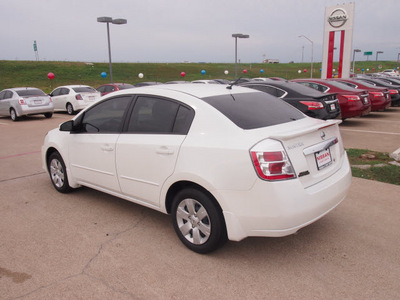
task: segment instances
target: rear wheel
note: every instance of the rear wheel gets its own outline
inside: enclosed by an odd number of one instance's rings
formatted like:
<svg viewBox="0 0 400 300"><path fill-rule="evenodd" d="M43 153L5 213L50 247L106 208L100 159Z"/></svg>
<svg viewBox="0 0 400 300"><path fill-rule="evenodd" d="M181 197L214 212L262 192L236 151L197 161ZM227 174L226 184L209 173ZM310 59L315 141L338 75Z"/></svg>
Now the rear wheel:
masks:
<svg viewBox="0 0 400 300"><path fill-rule="evenodd" d="M18 117L16 112L14 108L11 108L10 111L10 116L13 122L14 121L18 121L19 119L19 117Z"/></svg>
<svg viewBox="0 0 400 300"><path fill-rule="evenodd" d="M197 189L190 188L181 191L175 196L172 207L172 215L174 228L178 236L185 246L195 252L204 254L215 250L227 240L226 228L221 210L214 202L209 195Z"/></svg>
<svg viewBox="0 0 400 300"><path fill-rule="evenodd" d="M65 164L61 156L58 152L53 152L50 156L47 162L47 165L52 183L56 190L62 193L66 193L71 191L72 189L69 185Z"/></svg>
<svg viewBox="0 0 400 300"><path fill-rule="evenodd" d="M66 107L67 111L67 112L69 115L73 115L75 112L73 107L71 103L67 103Z"/></svg>
<svg viewBox="0 0 400 300"><path fill-rule="evenodd" d="M53 113L52 113L48 112L50 113L46 113L43 115L47 118L51 118L53 115Z"/></svg>

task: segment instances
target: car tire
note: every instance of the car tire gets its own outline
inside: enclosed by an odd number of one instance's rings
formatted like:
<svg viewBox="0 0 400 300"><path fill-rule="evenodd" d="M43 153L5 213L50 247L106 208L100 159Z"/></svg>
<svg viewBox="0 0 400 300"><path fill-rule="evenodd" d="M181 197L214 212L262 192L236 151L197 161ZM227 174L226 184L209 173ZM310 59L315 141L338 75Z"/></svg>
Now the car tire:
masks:
<svg viewBox="0 0 400 300"><path fill-rule="evenodd" d="M67 112L69 115L73 115L75 112L73 107L71 103L67 103L66 108Z"/></svg>
<svg viewBox="0 0 400 300"><path fill-rule="evenodd" d="M174 228L179 238L186 247L195 252L202 254L208 253L215 250L227 240L226 228L221 209L216 205L212 196L205 193L197 189L191 188L179 191L174 198L172 206L172 216Z"/></svg>
<svg viewBox="0 0 400 300"><path fill-rule="evenodd" d="M46 113L44 114L45 118L51 118L53 115L53 113Z"/></svg>
<svg viewBox="0 0 400 300"><path fill-rule="evenodd" d="M16 112L14 108L11 108L10 111L10 116L12 121L18 121L19 119L19 117L18 117Z"/></svg>
<svg viewBox="0 0 400 300"><path fill-rule="evenodd" d="M69 185L68 177L67 174L65 164L61 156L58 152L53 152L49 157L47 161L47 166L50 176L51 181L56 190L61 193L67 193L71 191L72 189Z"/></svg>

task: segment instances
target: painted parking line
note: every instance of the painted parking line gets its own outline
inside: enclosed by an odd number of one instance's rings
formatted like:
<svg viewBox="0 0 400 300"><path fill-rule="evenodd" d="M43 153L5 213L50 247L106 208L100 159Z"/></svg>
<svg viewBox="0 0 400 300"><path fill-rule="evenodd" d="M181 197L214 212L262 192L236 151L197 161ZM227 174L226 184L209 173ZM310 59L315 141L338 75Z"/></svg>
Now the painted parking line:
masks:
<svg viewBox="0 0 400 300"><path fill-rule="evenodd" d="M12 158L16 157L29 155L41 153L41 151L31 151L33 152L29 152L16 154L5 156L0 157L0 159L5 159Z"/></svg>
<svg viewBox="0 0 400 300"><path fill-rule="evenodd" d="M348 131L355 132L366 133L379 134L392 135L396 135L400 136L400 133L390 132L375 131L363 130L346 129L340 128L341 131Z"/></svg>

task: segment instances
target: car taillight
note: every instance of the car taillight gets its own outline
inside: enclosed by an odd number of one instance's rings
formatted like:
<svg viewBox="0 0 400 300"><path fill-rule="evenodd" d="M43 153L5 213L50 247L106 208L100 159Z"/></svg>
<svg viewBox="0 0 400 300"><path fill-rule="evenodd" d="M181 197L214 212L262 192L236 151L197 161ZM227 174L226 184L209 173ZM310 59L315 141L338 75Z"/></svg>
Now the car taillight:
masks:
<svg viewBox="0 0 400 300"><path fill-rule="evenodd" d="M250 151L251 156L254 166L259 177L263 179L271 181L288 179L296 177L295 173L287 154L281 143L276 140L268 139L259 143L253 147Z"/></svg>
<svg viewBox="0 0 400 300"><path fill-rule="evenodd" d="M78 95L75 95L76 100L83 100L82 96L80 94L76 94Z"/></svg>
<svg viewBox="0 0 400 300"><path fill-rule="evenodd" d="M23 98L20 98L18 101L19 104L22 105L26 105L26 104Z"/></svg>
<svg viewBox="0 0 400 300"><path fill-rule="evenodd" d="M381 92L369 92L369 94L373 95L375 97L382 97L385 95Z"/></svg>
<svg viewBox="0 0 400 300"><path fill-rule="evenodd" d="M399 91L397 90L389 90L389 92L391 95L398 94L399 94Z"/></svg>
<svg viewBox="0 0 400 300"><path fill-rule="evenodd" d="M344 95L342 96L348 99L348 101L360 101L360 97L356 95Z"/></svg>
<svg viewBox="0 0 400 300"><path fill-rule="evenodd" d="M309 110L314 110L323 109L324 107L322 103L321 102L305 101L298 101L301 103L307 106Z"/></svg>

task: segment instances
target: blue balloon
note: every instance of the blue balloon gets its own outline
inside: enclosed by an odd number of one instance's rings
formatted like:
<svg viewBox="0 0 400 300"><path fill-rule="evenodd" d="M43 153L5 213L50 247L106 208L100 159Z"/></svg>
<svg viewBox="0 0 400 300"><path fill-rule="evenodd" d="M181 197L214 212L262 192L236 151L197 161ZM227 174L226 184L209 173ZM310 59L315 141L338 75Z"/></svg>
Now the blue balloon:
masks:
<svg viewBox="0 0 400 300"><path fill-rule="evenodd" d="M364 72L364 69L361 70Z"/></svg>
<svg viewBox="0 0 400 300"><path fill-rule="evenodd" d="M261 68L260 73L264 73L264 70L262 69Z"/></svg>
<svg viewBox="0 0 400 300"><path fill-rule="evenodd" d="M102 78L106 78L107 74L106 72L102 72L101 75Z"/></svg>
<svg viewBox="0 0 400 300"><path fill-rule="evenodd" d="M202 69L201 74L205 75L203 74L206 74L206 72L207 71L203 70Z"/></svg>

